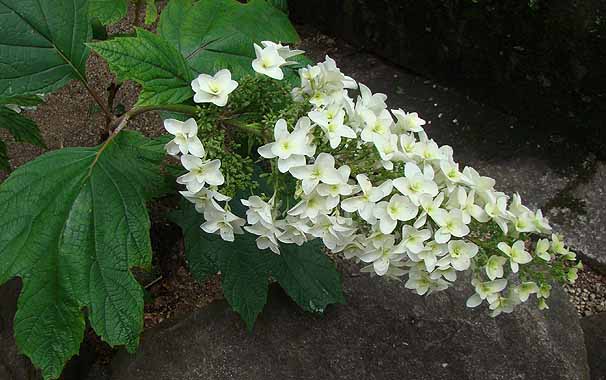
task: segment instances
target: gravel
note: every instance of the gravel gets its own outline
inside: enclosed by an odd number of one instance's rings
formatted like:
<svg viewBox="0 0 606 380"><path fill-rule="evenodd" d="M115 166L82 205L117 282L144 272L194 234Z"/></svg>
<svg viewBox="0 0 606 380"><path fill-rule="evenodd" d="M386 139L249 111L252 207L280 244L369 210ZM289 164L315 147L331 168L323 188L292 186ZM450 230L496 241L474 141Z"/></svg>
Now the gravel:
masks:
<svg viewBox="0 0 606 380"><path fill-rule="evenodd" d="M579 276L576 282L571 285L565 285L564 288L568 294L572 302L575 306L578 314L582 317L589 316L599 313L606 312L606 276L600 274L594 271L585 264L585 269L579 272Z"/></svg>

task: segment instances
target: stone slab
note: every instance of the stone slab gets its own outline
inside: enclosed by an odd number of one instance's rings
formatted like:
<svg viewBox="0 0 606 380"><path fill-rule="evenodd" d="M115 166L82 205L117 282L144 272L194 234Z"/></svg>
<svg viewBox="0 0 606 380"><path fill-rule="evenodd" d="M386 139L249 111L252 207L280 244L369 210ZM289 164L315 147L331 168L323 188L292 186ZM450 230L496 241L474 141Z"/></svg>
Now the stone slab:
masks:
<svg viewBox="0 0 606 380"><path fill-rule="evenodd" d="M224 302L218 302L182 320L164 324L144 334L139 351L132 356L124 352L118 355L113 364L113 380L194 380L373 379L507 379L589 379L583 336L575 310L559 288L554 291L550 311L542 312L533 307L523 307L515 313L492 319L485 310L467 309L463 304L470 291L459 288L427 297L419 297L406 290L402 284L363 277L349 277L344 281L348 304L329 308L324 318L304 313L277 288L272 289L269 303L251 335L247 333L243 324Z"/></svg>

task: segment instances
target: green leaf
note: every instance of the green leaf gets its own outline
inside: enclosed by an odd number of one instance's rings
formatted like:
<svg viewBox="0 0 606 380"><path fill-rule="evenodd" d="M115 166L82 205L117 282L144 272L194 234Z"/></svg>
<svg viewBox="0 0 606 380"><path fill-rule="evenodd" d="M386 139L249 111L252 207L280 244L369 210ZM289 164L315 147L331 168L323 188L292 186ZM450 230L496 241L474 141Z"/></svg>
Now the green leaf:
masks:
<svg viewBox="0 0 606 380"><path fill-rule="evenodd" d="M142 85L143 89L136 106L167 104L176 104L194 96L190 85L192 74L185 61L176 49L161 37L142 29L137 29L137 37L121 37L106 41L88 44L93 49L107 61L110 67L117 75L120 80L133 80Z"/></svg>
<svg viewBox="0 0 606 380"><path fill-rule="evenodd" d="M216 249L212 248L218 244L218 248L220 248L221 239L204 233L199 227L203 222L202 216L196 212L192 204L183 199L179 209L170 213L169 219L181 227L185 242L185 253L189 268L195 279L202 282L218 272L215 255Z"/></svg>
<svg viewBox="0 0 606 380"><path fill-rule="evenodd" d="M287 14L288 14L288 1L286 0L268 0L269 3L278 9Z"/></svg>
<svg viewBox="0 0 606 380"><path fill-rule="evenodd" d="M9 172L11 168L10 165L7 149L6 145L1 139L0 142L0 171L2 171Z"/></svg>
<svg viewBox="0 0 606 380"><path fill-rule="evenodd" d="M126 345L131 351L137 346L143 323L143 291L129 270L132 266L148 268L151 262L150 223L145 203L160 190L162 179L160 167L164 154L162 145L135 132L123 132L104 146L93 148L66 148L45 154L17 169L0 187L0 284L13 277L22 277L23 285L15 318L15 335L18 346L43 373L45 379L58 378L66 360L78 353L85 326L82 310L86 307L90 325L109 345Z"/></svg>
<svg viewBox="0 0 606 380"><path fill-rule="evenodd" d="M153 24L157 19L158 15L157 6L156 8L155 0L146 0L146 5L145 24L148 25Z"/></svg>
<svg viewBox="0 0 606 380"><path fill-rule="evenodd" d="M37 146L45 148L46 147L43 140L38 127L36 123L30 119L10 109L0 105L0 127L8 130L13 136L17 142L23 142L30 143Z"/></svg>
<svg viewBox="0 0 606 380"><path fill-rule="evenodd" d="M36 106L42 103L43 99L35 94L30 96L18 96L7 98L0 98L0 105L12 104L21 106L30 107Z"/></svg>
<svg viewBox="0 0 606 380"><path fill-rule="evenodd" d="M220 69L227 68L231 70L235 78L252 72L251 62L255 57L253 43L268 40L292 43L300 39L286 15L278 9L263 0L252 0L244 4L234 0L203 0L196 2L189 0L172 0L161 14L158 31L164 38L178 48L196 73L214 73Z"/></svg>
<svg viewBox="0 0 606 380"><path fill-rule="evenodd" d="M318 238L300 246L289 244L280 245L281 254L278 258L280 262L274 265L272 274L276 277L280 284L293 300L305 310L312 312L323 312L327 305L345 302L342 292L340 275L335 269L334 263L330 260L322 250L322 243Z"/></svg>
<svg viewBox="0 0 606 380"><path fill-rule="evenodd" d="M262 311L267 301L268 280L270 267L273 260L272 253L258 251L253 235L247 234L238 237L235 242L225 242L218 237L212 236L218 240L216 245L222 249L217 256L217 262L222 274L221 282L225 298L233 309L239 314L246 324L249 331L253 328L256 318Z"/></svg>
<svg viewBox="0 0 606 380"><path fill-rule="evenodd" d="M72 79L84 80L85 65L89 50L84 44L90 37L91 33L88 17L88 0L47 1L31 0L0 0L0 98L51 92L63 86Z"/></svg>
<svg viewBox="0 0 606 380"><path fill-rule="evenodd" d="M218 235L211 235L204 232L199 227L203 220L202 215L198 214L191 203L182 200L178 211L172 212L171 219L181 227L184 235L186 253L191 271L197 279L205 279L219 271L222 275L222 285L227 300L235 311L238 312L250 330L266 302L268 278L272 277L276 279L294 301L298 303L304 310L312 312L322 312L328 304L344 302L341 286L341 277L334 265L321 249L321 242L317 239L306 243L302 246L290 245L280 245L281 255L277 255L268 250L261 251L257 248L254 235L247 233L243 235L236 235L236 240L232 243L223 241Z"/></svg>
<svg viewBox="0 0 606 380"><path fill-rule="evenodd" d="M91 18L96 18L104 25L114 24L126 16L128 8L128 0L89 0L89 14Z"/></svg>

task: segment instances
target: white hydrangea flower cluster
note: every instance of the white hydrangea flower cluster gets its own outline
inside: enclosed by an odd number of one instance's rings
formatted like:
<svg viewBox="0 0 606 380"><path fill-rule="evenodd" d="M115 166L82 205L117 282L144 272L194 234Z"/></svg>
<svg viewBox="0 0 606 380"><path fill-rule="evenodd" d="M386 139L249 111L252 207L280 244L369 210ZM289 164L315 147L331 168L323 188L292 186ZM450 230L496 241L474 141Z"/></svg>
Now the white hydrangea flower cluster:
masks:
<svg viewBox="0 0 606 380"><path fill-rule="evenodd" d="M387 107L385 94L371 92L369 88L342 73L333 59L326 56L325 61L299 70L301 85L291 91L294 100L309 103L311 111L291 126L282 118L274 125L273 140L258 148L258 154L266 159L274 160L278 171L296 178L298 185L295 195L298 203L282 212L275 196L268 200L253 196L240 201L248 208L245 221L218 203L230 200L216 190L224 181L218 160L207 160L193 118L183 123L173 120L165 121L166 129L176 137L166 147L170 154L181 155L181 163L189 172L176 180L188 188L181 193L203 214L206 221L201 227L208 233L219 233L224 240L234 241L234 234L248 232L257 236L258 248L280 253L280 244L301 244L318 237L329 250L367 264L361 271L393 278L407 276L406 287L423 296L452 286L462 271L470 271L475 292L467 301L468 307L475 307L486 301L494 316L512 311L515 306L528 300L535 293L540 307L545 308L550 286L541 276L533 276L532 264L575 259L575 254L566 248L557 234L528 244L530 235L545 236L551 235L551 227L540 211L532 211L523 205L519 195L509 196L494 189L495 180L481 175L471 167L462 168L454 159L451 146L440 146L425 133L426 122L416 113ZM226 69L213 76L201 74L192 84L196 102L211 102L219 106L226 105L228 94L238 86ZM256 58L251 65L255 71L275 79L284 78L281 67L290 63L287 59L302 52L267 41L262 46L255 45ZM491 250L473 232L476 227L492 223L498 226L504 239ZM574 282L577 267L565 267L564 276ZM356 98L350 97L350 90L359 90Z"/></svg>

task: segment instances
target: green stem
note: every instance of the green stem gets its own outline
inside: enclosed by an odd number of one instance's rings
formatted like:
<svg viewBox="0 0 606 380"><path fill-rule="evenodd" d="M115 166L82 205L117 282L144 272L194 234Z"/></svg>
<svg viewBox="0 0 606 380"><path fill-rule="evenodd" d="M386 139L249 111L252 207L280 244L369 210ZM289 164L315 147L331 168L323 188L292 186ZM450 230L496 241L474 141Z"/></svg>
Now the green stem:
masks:
<svg viewBox="0 0 606 380"><path fill-rule="evenodd" d="M176 112L192 116L197 116L198 108L194 106L177 104L173 105L164 105L136 107L126 112L126 113L116 120L117 125L98 151L94 162L96 162L102 153L113 139L125 128L129 120L142 113L153 111L165 111Z"/></svg>
<svg viewBox="0 0 606 380"><path fill-rule="evenodd" d="M164 111L175 112L191 116L196 116L198 112L198 108L196 106L192 106L179 104L172 105L155 105L149 106L135 107L130 110L123 115L122 118L126 117L126 115L129 115L128 118L132 118L137 115L143 113L153 111Z"/></svg>
<svg viewBox="0 0 606 380"><path fill-rule="evenodd" d="M266 137L262 130L256 128L250 124L246 123L247 122L242 122L236 119L229 120L223 120L224 125L234 127L248 134L252 134L261 138L265 141Z"/></svg>

